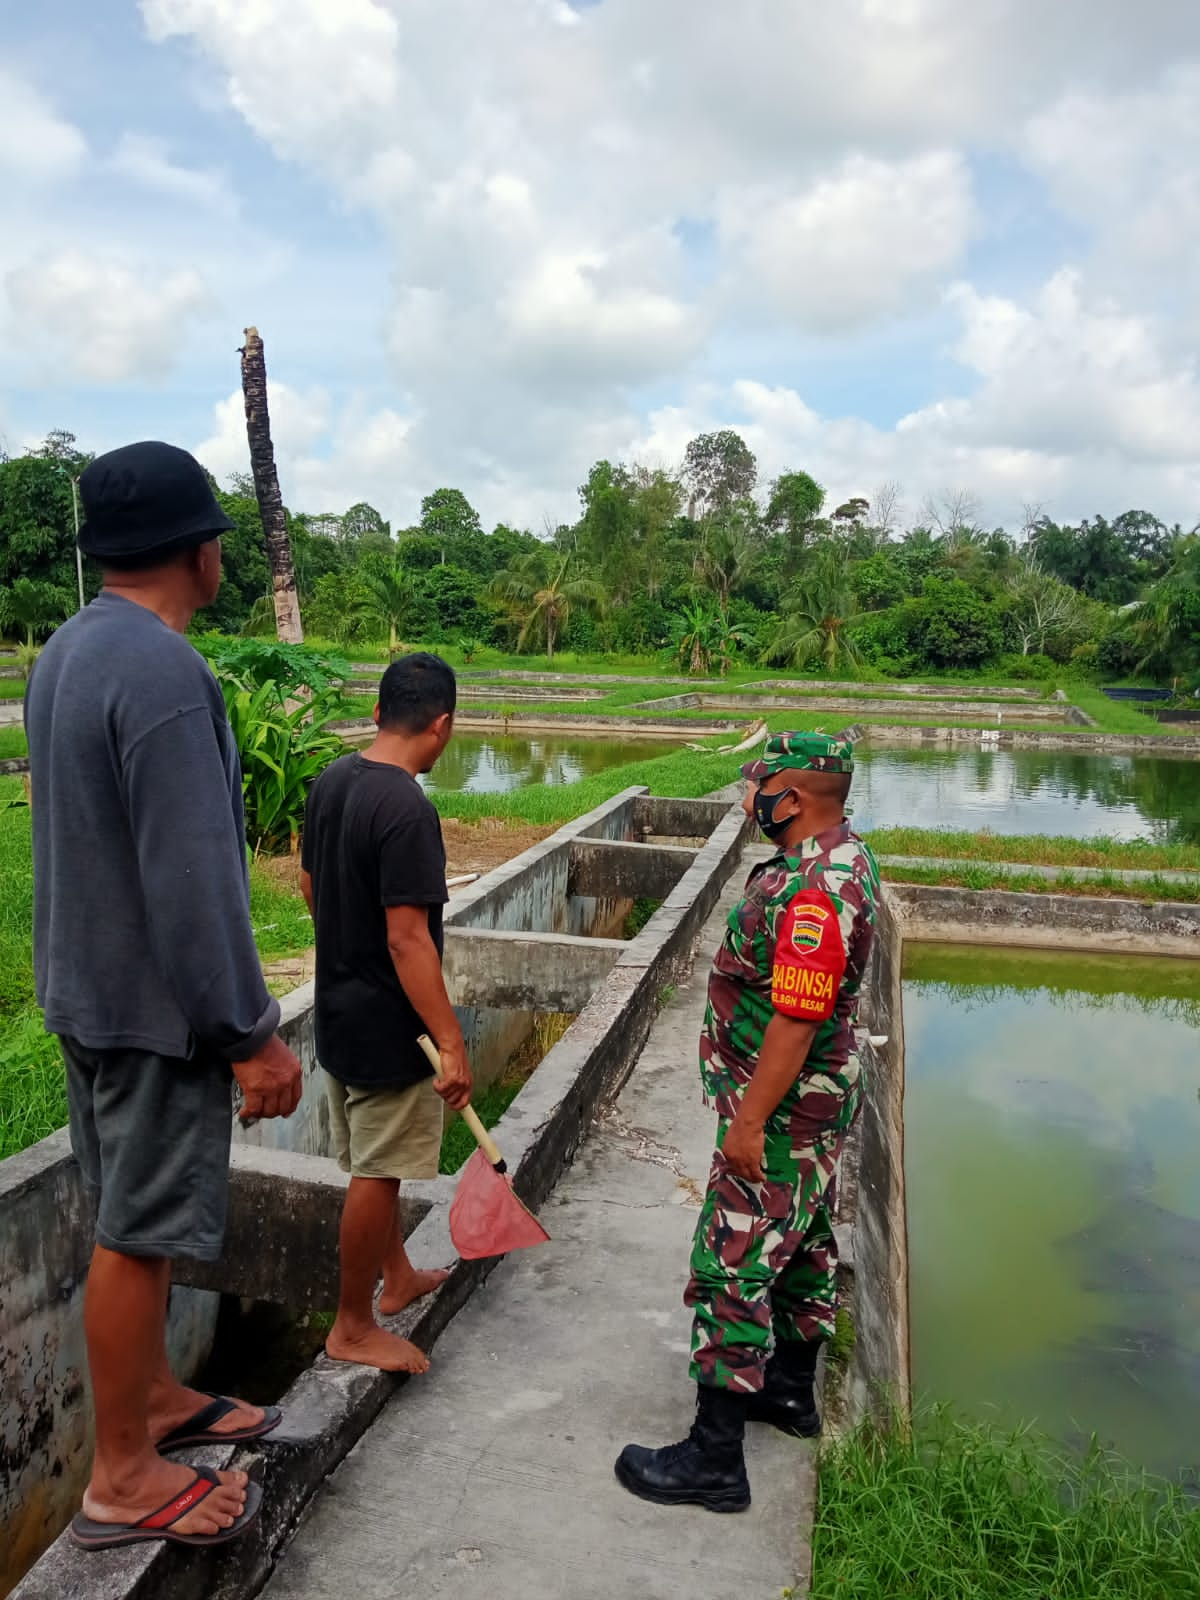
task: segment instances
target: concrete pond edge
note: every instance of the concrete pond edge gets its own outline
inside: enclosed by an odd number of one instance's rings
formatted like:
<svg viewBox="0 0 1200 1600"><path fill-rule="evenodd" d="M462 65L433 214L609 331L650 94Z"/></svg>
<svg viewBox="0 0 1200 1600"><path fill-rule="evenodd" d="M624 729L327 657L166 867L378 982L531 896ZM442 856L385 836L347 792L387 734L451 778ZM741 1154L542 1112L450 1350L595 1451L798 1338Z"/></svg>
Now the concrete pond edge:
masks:
<svg viewBox="0 0 1200 1600"><path fill-rule="evenodd" d="M203 1551L162 1544L136 1545L106 1553L83 1553L62 1534L11 1593L12 1600L192 1600L247 1600L261 1591L312 1497L406 1380L366 1368L334 1363L322 1354L299 1376L281 1400L285 1421L275 1433L251 1445L190 1451L189 1459L212 1468L240 1467L264 1487L263 1511L255 1528L231 1544ZM567 1032L545 1057L494 1130L522 1198L535 1209L547 1198L584 1137L596 1110L617 1095L635 1066L666 988L691 966L701 929L742 854L750 826L739 809L709 808L717 823L647 925L627 945ZM388 1324L428 1349L498 1263L457 1261L442 1289ZM420 1218L406 1243L417 1266L442 1266L455 1260L447 1226L453 1178L411 1187L412 1215ZM281 1153L244 1147L234 1158L238 1169L295 1161ZM583 817L570 826L577 838L590 820ZM635 789L619 799L646 795ZM696 811L704 802L683 802Z"/></svg>

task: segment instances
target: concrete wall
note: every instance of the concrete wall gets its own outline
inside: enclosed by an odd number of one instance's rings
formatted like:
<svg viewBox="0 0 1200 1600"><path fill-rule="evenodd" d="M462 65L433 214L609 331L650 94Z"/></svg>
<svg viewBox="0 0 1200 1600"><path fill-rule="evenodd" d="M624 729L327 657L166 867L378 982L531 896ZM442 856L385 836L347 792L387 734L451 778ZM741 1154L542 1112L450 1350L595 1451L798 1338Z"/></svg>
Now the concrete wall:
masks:
<svg viewBox="0 0 1200 1600"><path fill-rule="evenodd" d="M1069 730L1040 732L1015 730L1002 727L983 730L949 726L923 727L867 724L864 730L872 746L893 747L917 745L935 747L963 744L986 749L1037 749L1069 751L1085 754L1138 754L1187 759L1200 755L1200 737L1163 735L1120 735ZM1077 721L1091 721L1079 713Z"/></svg>
<svg viewBox="0 0 1200 1600"><path fill-rule="evenodd" d="M1000 717L1063 726L1078 720L1085 720L1076 708L1059 703L1031 701L1000 706L985 702L922 699L915 706L899 699L838 697L824 694L779 696L744 693L718 693L702 692L646 701L629 708L631 712L663 714L689 710L731 711L746 715L771 710L814 712L829 711L840 714L902 716L915 714L965 720L996 720Z"/></svg>
<svg viewBox="0 0 1200 1600"><path fill-rule="evenodd" d="M851 1417L862 1416L885 1395L907 1406L909 1391L908 1316L908 1275L904 1175L904 1050L901 975L903 934L893 914L890 886L884 895L860 1011L860 1053L866 1084L863 1111L845 1157L838 1233L850 1240L849 1306L856 1330L855 1351L841 1399ZM886 1044L872 1047L866 1036L886 1037Z"/></svg>
<svg viewBox="0 0 1200 1600"><path fill-rule="evenodd" d="M83 1288L94 1228L94 1203L71 1153L67 1133L63 1130L0 1164L0 1510L0 1594L52 1540L78 1505L92 1451L91 1409L86 1397L86 1362L82 1312ZM188 1379L206 1360L215 1330L218 1296L190 1289L172 1290L167 1344L177 1370Z"/></svg>

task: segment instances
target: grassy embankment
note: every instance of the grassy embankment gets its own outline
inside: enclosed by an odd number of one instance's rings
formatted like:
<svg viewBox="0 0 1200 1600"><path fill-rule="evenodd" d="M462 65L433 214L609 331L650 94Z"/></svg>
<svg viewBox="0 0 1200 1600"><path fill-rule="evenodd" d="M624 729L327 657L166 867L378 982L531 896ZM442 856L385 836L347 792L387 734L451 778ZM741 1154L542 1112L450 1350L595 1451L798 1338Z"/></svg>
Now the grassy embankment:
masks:
<svg viewBox="0 0 1200 1600"><path fill-rule="evenodd" d="M912 1430L896 1422L889 1430L868 1425L821 1450L811 1600L1043 1600L1191 1600L1200 1595L1200 1511L1177 1488L1140 1475L1095 1445L1082 1457L1069 1456L1022 1428L1006 1433L937 1408L920 1413Z"/></svg>

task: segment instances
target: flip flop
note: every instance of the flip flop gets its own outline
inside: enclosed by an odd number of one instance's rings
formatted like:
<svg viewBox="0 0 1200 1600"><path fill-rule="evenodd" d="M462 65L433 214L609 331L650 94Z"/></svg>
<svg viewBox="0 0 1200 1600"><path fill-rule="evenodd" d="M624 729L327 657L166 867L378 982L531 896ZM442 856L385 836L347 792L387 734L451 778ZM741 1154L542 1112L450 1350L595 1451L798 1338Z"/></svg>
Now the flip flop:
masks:
<svg viewBox="0 0 1200 1600"><path fill-rule="evenodd" d="M107 1523L95 1521L82 1512L76 1515L69 1526L69 1534L73 1541L85 1550L94 1551L157 1540L198 1547L221 1544L237 1537L248 1529L259 1517L262 1505L262 1489L252 1481L246 1484L246 1503L242 1513L229 1528L207 1535L177 1533L172 1531L174 1524L197 1506L221 1484L217 1473L207 1468L197 1468L195 1477L185 1490L151 1514L135 1523Z"/></svg>
<svg viewBox="0 0 1200 1600"><path fill-rule="evenodd" d="M257 1424L229 1431L214 1431L213 1424L237 1409L237 1402L224 1396L211 1396L209 1403L157 1441L155 1447L160 1453L188 1446L243 1442L264 1436L277 1427L282 1419L282 1411L276 1406L266 1406L263 1420Z"/></svg>

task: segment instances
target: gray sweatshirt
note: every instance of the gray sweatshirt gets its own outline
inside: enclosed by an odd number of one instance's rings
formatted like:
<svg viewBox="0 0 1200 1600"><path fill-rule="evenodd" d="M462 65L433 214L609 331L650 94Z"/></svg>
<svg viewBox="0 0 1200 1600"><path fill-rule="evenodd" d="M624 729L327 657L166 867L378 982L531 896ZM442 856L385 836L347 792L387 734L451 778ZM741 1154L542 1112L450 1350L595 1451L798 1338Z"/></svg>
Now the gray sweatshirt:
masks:
<svg viewBox="0 0 1200 1600"><path fill-rule="evenodd" d="M218 684L201 656L152 612L123 598L105 592L53 634L32 671L25 704L33 803L35 989L49 1030L94 1048L139 1048L185 1058L201 1043L236 1062L258 1051L279 1024L279 1005L267 992L252 934L239 760Z"/></svg>

